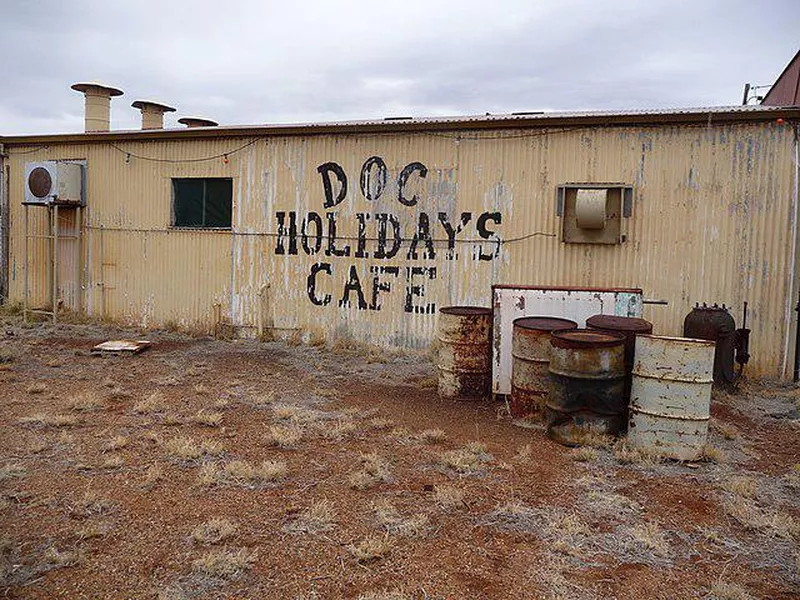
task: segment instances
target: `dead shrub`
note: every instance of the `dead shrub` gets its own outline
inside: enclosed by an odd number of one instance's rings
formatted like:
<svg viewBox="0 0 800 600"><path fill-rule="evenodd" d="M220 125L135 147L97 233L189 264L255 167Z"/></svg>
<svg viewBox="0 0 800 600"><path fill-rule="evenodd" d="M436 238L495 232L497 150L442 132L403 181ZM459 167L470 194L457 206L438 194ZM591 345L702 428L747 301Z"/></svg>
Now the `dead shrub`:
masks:
<svg viewBox="0 0 800 600"><path fill-rule="evenodd" d="M435 444L439 444L444 443L447 439L447 435L442 429L436 428L434 429L428 429L421 432L417 435L418 439L426 443Z"/></svg>
<svg viewBox="0 0 800 600"><path fill-rule="evenodd" d="M88 490L77 504L77 512L80 516L89 517L104 515L111 511L114 507L114 503L110 500L101 496L92 490Z"/></svg>
<svg viewBox="0 0 800 600"><path fill-rule="evenodd" d="M759 487L758 480L750 476L734 476L723 481L722 487L727 491L737 496L748 498L754 498L758 495Z"/></svg>
<svg viewBox="0 0 800 600"><path fill-rule="evenodd" d="M703 448L701 454L701 460L705 462L716 463L718 464L727 462L727 457L724 451L716 447L706 444Z"/></svg>
<svg viewBox="0 0 800 600"><path fill-rule="evenodd" d="M124 458L116 454L106 456L100 466L105 470L113 470L118 469L124 466L125 464Z"/></svg>
<svg viewBox="0 0 800 600"><path fill-rule="evenodd" d="M613 453L616 460L621 464L629 464L641 466L654 466L662 462L665 458L657 453L649 449L637 448L631 445L625 439L620 439L613 445Z"/></svg>
<svg viewBox="0 0 800 600"><path fill-rule="evenodd" d="M206 545L217 544L234 536L238 529L235 523L223 518L213 518L202 523L193 529L191 535L191 539L196 543Z"/></svg>
<svg viewBox="0 0 800 600"><path fill-rule="evenodd" d="M569 453L574 460L578 462L593 462L598 459L598 452L594 447L588 446L583 446L571 449Z"/></svg>
<svg viewBox="0 0 800 600"><path fill-rule="evenodd" d="M736 584L719 581L712 585L706 598L709 600L757 600L746 589Z"/></svg>
<svg viewBox="0 0 800 600"><path fill-rule="evenodd" d="M21 464L15 462L0 466L0 482L11 479L20 478L27 476L27 469Z"/></svg>
<svg viewBox="0 0 800 600"><path fill-rule="evenodd" d="M163 470L159 464L156 463L149 465L145 472L144 479L142 487L146 489L152 489L163 476Z"/></svg>
<svg viewBox="0 0 800 600"><path fill-rule="evenodd" d="M391 429L394 425L393 421L389 419L381 417L375 417L370 420L368 424L371 429L382 430Z"/></svg>
<svg viewBox="0 0 800 600"><path fill-rule="evenodd" d="M735 496L722 502L722 506L725 513L747 529L771 537L792 540L800 537L800 526L791 514L775 510L763 509L752 499L740 496Z"/></svg>
<svg viewBox="0 0 800 600"><path fill-rule="evenodd" d="M669 545L663 530L659 526L658 524L652 521L645 521L647 522L633 526L629 531L630 536L647 550L653 553L657 556L666 557L669 553Z"/></svg>
<svg viewBox="0 0 800 600"><path fill-rule="evenodd" d="M224 453L224 448L222 444L214 440L204 440L199 443L189 437L180 436L167 440L163 445L168 457L172 462L179 463L188 463L196 461L205 456L218 456Z"/></svg>
<svg viewBox="0 0 800 600"><path fill-rule="evenodd" d="M108 441L102 448L102 452L112 452L117 451L126 447L129 442L129 438L123 435L117 435Z"/></svg>
<svg viewBox="0 0 800 600"><path fill-rule="evenodd" d="M319 427L324 438L340 441L344 439L358 430L358 426L355 422L346 420L339 420L335 422L323 422L324 426Z"/></svg>
<svg viewBox="0 0 800 600"><path fill-rule="evenodd" d="M710 426L711 430L721 435L724 439L729 440L737 439L740 435L739 429L734 424L721 421L713 417L710 421Z"/></svg>

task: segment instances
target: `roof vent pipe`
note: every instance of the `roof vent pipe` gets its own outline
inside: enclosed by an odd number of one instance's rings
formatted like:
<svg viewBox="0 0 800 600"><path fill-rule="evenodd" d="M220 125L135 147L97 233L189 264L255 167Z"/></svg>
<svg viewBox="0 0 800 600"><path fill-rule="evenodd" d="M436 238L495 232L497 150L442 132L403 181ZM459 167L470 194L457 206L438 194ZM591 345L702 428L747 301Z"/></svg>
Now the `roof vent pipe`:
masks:
<svg viewBox="0 0 800 600"><path fill-rule="evenodd" d="M85 132L102 132L109 131L110 125L110 98L122 95L122 91L115 88L92 82L72 84L71 89L83 93L85 97Z"/></svg>
<svg viewBox="0 0 800 600"><path fill-rule="evenodd" d="M195 117L183 117L178 119L178 123L182 124L189 128L204 127L214 127L219 125L218 123L212 120L203 118Z"/></svg>
<svg viewBox="0 0 800 600"><path fill-rule="evenodd" d="M175 112L176 109L167 105L157 102L146 100L135 100L131 106L135 108L140 109L142 117L142 130L164 129L164 114L168 112Z"/></svg>

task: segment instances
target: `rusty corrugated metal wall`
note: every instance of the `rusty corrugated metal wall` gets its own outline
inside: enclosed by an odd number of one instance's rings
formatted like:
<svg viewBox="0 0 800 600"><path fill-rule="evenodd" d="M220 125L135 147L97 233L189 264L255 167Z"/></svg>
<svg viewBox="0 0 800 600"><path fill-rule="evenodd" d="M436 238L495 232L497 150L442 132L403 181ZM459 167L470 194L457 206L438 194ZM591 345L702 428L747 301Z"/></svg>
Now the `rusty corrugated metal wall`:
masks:
<svg viewBox="0 0 800 600"><path fill-rule="evenodd" d="M24 163L32 160L87 159L88 179L82 306L90 313L148 327L171 321L210 331L214 324L214 305L247 335L262 326L282 336L347 336L382 346L425 347L435 333L435 308L455 304L490 305L492 283L641 287L647 297L668 300L669 306L646 307L644 317L654 323L656 333L680 335L683 317L697 301L733 305L738 322L742 302L748 300L754 372L785 376L792 316L793 225L795 217L793 128L766 122L708 126L586 127L578 129L276 136L58 145L23 155L11 148L11 209L10 300L22 298L23 229L22 210ZM627 242L617 246L571 245L559 241L560 222L555 209L555 186L569 182L619 182L635 186L633 216L626 220ZM172 177L233 177L233 232L170 229ZM328 208L320 167L335 162L347 177L347 194L341 202ZM32 269L33 297L40 302L47 296L46 248L39 242ZM406 241L393 257L376 258L382 226L391 233L394 219ZM436 256L428 256L424 232L427 223ZM330 167L331 197L336 200L339 181ZM297 242L290 243L291 212L296 213ZM461 225L452 252L447 239ZM40 231L44 226L43 211L35 218ZM330 220L335 220L336 235L330 235Z"/></svg>

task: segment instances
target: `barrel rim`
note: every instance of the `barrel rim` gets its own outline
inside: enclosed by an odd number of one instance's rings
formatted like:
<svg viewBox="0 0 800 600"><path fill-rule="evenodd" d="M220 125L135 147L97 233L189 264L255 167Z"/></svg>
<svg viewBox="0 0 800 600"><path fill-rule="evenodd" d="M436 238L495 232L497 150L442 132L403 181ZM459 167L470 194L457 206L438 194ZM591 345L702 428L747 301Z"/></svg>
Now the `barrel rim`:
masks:
<svg viewBox="0 0 800 600"><path fill-rule="evenodd" d="M630 317L617 315L597 314L586 319L587 328L606 331L622 331L630 333L651 333L653 329L653 324L647 320L637 317Z"/></svg>
<svg viewBox="0 0 800 600"><path fill-rule="evenodd" d="M539 315L529 316L519 317L513 320L512 327L532 331L551 332L561 330L572 330L578 328L578 323L567 318ZM531 326L530 321L541 321L541 326L537 327ZM550 322L554 325L559 325L552 327L547 327L545 322Z"/></svg>
<svg viewBox="0 0 800 600"><path fill-rule="evenodd" d="M706 340L698 338L693 338L674 336L669 336L646 334L637 335L638 338L650 338L659 340L674 341L693 343L698 345L715 346L716 342L712 340Z"/></svg>
<svg viewBox="0 0 800 600"><path fill-rule="evenodd" d="M443 307L439 309L440 314L444 314L458 316L480 316L489 315L493 312L491 307L467 306L450 306L448 307Z"/></svg>
<svg viewBox="0 0 800 600"><path fill-rule="evenodd" d="M560 330L552 332L551 341L551 345L555 347L571 349L583 349L606 348L620 346L624 346L626 338L623 334L616 332L602 332L595 329L579 328L577 329L570 329ZM583 336L590 335L605 339L590 340L586 339L571 339L576 333Z"/></svg>

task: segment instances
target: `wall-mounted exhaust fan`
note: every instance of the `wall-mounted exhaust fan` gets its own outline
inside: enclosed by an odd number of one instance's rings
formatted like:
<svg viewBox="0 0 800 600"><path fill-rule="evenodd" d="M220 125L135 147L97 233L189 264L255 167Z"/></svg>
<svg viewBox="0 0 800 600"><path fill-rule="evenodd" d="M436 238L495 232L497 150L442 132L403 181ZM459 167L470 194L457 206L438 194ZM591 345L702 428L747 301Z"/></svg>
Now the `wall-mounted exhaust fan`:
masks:
<svg viewBox="0 0 800 600"><path fill-rule="evenodd" d="M25 169L25 178L26 184L24 202L32 204L64 204L81 205L85 204L85 197L83 191L83 165L76 162L48 161L26 163Z"/></svg>

